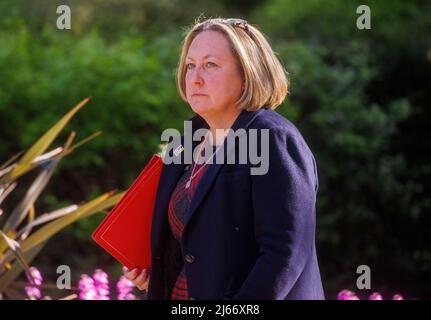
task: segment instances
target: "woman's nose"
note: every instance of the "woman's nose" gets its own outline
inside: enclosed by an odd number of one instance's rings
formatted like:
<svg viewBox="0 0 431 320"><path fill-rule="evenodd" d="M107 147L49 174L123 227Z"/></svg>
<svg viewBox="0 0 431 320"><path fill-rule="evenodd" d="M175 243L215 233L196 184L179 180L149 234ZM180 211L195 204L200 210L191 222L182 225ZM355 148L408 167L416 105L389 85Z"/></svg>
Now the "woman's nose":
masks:
<svg viewBox="0 0 431 320"><path fill-rule="evenodd" d="M200 85L203 84L204 81L202 75L202 69L200 67L196 67L194 70L192 78L193 83L196 84Z"/></svg>

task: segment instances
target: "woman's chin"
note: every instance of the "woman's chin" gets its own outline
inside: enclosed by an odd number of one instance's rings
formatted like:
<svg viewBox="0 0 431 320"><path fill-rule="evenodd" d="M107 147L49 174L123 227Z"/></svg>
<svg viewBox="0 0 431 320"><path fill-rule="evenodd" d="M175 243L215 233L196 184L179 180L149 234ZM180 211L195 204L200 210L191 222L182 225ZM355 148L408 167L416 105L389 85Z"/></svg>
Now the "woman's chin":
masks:
<svg viewBox="0 0 431 320"><path fill-rule="evenodd" d="M191 106L191 107L194 112L200 115L203 114L208 113L211 109L211 107L205 104L194 103L189 105Z"/></svg>

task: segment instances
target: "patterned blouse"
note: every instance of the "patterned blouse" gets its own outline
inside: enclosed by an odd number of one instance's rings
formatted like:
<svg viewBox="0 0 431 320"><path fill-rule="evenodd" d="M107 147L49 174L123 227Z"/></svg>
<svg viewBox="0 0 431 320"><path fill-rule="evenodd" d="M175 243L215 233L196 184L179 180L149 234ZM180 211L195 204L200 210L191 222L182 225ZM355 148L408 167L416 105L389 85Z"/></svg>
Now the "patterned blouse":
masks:
<svg viewBox="0 0 431 320"><path fill-rule="evenodd" d="M179 242L181 242L186 216L193 198L193 196L200 181L210 164L197 164L193 161L191 165L187 167L177 184L170 199L168 210L168 217L170 228L174 238ZM182 268L176 280L171 296L171 300L188 300L188 296L187 281L185 271L184 263L182 263ZM191 174L193 170L193 176L189 188L185 188ZM204 150L202 150L202 158L204 155ZM213 152L215 147L213 146Z"/></svg>

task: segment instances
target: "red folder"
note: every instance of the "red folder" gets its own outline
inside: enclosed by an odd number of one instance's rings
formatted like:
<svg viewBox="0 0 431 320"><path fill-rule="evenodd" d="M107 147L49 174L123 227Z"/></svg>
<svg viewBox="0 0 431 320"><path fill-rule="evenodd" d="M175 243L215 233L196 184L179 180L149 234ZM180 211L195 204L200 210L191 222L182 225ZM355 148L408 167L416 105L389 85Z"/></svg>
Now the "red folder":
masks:
<svg viewBox="0 0 431 320"><path fill-rule="evenodd" d="M137 268L141 269L150 267L151 260L150 243L150 237L152 217L158 185L163 163L160 155L153 155L153 156L134 182L129 189L92 234L92 238L96 242L121 263L129 269Z"/></svg>

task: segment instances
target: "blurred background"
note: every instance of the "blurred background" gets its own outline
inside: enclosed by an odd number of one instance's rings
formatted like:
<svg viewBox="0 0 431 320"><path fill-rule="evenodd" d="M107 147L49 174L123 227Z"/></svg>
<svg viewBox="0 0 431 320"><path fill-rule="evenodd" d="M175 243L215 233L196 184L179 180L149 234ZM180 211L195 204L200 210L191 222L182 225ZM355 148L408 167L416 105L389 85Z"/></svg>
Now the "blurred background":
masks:
<svg viewBox="0 0 431 320"><path fill-rule="evenodd" d="M292 121L301 131L316 157L319 175L317 246L325 292L328 299L334 299L339 291L346 288L356 290L356 267L366 264L371 270L371 292L378 291L385 295L400 293L407 298L431 298L431 235L430 231L431 179L430 127L431 111L431 2L424 0L347 1L329 0L196 1L192 0L0 0L0 163L27 148L73 106L87 96L94 97L71 121L60 141L65 141L67 131L76 130L78 139L100 130L104 133L63 160L37 204L36 212L51 211L55 208L88 200L103 192L114 189L126 190L153 153L157 151L161 132L166 128L183 129L183 121L192 115L190 108L180 99L175 86L175 71L184 32L199 15L244 18L264 31L290 76L290 96L276 111ZM81 274L101 267L115 278L122 274L119 264L92 241L90 235L105 215L97 214L69 227L51 239L33 262L51 282L55 283L57 265L67 264L71 267L74 283ZM56 29L57 5L71 6L72 30ZM363 3L371 8L371 30L358 30L356 8Z"/></svg>

